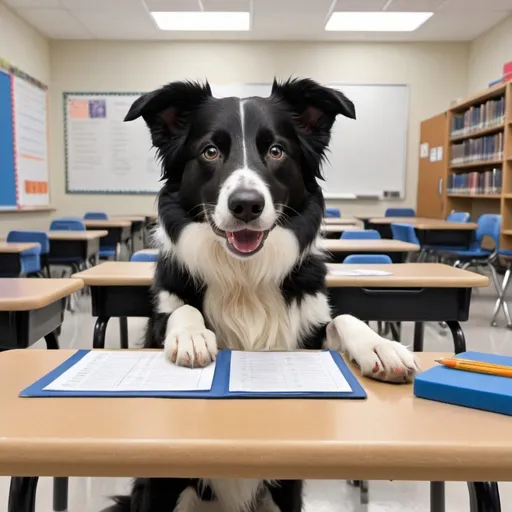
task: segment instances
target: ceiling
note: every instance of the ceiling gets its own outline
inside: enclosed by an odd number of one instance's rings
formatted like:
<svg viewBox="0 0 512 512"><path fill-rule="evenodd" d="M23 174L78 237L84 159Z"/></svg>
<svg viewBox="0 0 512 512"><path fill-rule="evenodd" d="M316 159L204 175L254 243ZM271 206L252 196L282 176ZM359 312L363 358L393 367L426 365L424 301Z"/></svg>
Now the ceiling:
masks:
<svg viewBox="0 0 512 512"><path fill-rule="evenodd" d="M53 39L170 40L296 40L449 41L470 41L495 25L512 12L512 0L182 0L2 0L42 33ZM325 22L333 11L389 11L433 11L434 15L416 31L407 33L373 33L361 32L337 33L324 31ZM189 11L200 10L200 1L205 11L252 11L252 30L248 32L171 32L158 30L148 11Z"/></svg>

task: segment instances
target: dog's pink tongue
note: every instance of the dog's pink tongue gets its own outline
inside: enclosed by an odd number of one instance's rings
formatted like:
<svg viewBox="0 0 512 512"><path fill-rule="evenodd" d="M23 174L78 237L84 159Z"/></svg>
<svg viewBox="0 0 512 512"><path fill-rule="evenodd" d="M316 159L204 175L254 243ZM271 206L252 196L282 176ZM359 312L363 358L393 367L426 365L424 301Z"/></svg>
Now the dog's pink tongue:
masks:
<svg viewBox="0 0 512 512"><path fill-rule="evenodd" d="M250 253L256 250L259 246L261 242L262 238L262 233L260 232L245 229L231 233L232 237L232 244L239 252L244 253Z"/></svg>

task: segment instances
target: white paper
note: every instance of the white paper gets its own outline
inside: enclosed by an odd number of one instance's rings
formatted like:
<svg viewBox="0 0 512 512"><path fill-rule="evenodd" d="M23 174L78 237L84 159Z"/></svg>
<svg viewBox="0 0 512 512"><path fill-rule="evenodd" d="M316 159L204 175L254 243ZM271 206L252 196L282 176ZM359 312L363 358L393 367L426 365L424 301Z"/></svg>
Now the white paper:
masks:
<svg viewBox="0 0 512 512"><path fill-rule="evenodd" d="M437 160L437 149L435 148L431 148L430 151L430 156L429 161L432 162L436 162Z"/></svg>
<svg viewBox="0 0 512 512"><path fill-rule="evenodd" d="M389 271L385 271L376 269L365 269L343 270L337 270L336 269L328 271L331 275L340 276L388 276L393 274Z"/></svg>
<svg viewBox="0 0 512 512"><path fill-rule="evenodd" d="M438 147L437 148L437 161L442 161L443 159L443 148L444 147L440 146Z"/></svg>
<svg viewBox="0 0 512 512"><path fill-rule="evenodd" d="M427 143L423 143L421 144L420 145L420 158L427 158L429 155L429 144Z"/></svg>
<svg viewBox="0 0 512 512"><path fill-rule="evenodd" d="M211 390L215 367L214 363L205 368L192 369L178 366L171 363L164 357L163 352L137 351L102 351L90 351L77 363L43 389L54 391L96 391L101 392L130 391L184 391Z"/></svg>
<svg viewBox="0 0 512 512"><path fill-rule="evenodd" d="M229 388L230 392L326 392L348 392L352 390L329 352L244 352L234 351L231 355L230 378Z"/></svg>

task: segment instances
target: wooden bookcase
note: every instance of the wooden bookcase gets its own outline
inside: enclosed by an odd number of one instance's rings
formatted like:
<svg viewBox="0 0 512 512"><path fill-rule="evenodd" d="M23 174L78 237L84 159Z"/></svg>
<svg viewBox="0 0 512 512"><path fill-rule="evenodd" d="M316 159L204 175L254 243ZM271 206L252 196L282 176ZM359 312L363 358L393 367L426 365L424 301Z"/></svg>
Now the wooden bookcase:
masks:
<svg viewBox="0 0 512 512"><path fill-rule="evenodd" d="M452 210L470 212L474 221L483 213L500 213L503 219L500 244L502 248L512 249L512 81L507 84L499 84L484 91L454 104L447 112L445 127L446 131L444 153L447 157L443 159L444 177L442 190L443 198L443 209L442 216L446 217ZM471 107L476 107L489 100L496 99L505 96L505 114L503 123L458 135L452 136L452 117L461 114ZM485 136L495 135L503 132L503 158L465 163L453 163L452 144ZM502 187L500 193L477 193L473 194L454 192L448 193L447 186L450 179L450 175L475 171L480 173L494 168L500 169L502 173ZM434 191L418 189L418 196L422 193L433 197Z"/></svg>

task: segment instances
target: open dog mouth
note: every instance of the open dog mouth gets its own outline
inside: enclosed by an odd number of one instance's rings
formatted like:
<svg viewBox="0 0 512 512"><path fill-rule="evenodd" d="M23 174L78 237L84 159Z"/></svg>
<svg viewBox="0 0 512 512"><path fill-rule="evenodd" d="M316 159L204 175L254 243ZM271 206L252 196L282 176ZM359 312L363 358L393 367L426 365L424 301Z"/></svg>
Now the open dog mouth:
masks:
<svg viewBox="0 0 512 512"><path fill-rule="evenodd" d="M268 231L256 231L248 229L243 229L237 231L225 233L229 249L239 255L249 256L255 253L261 248L268 233Z"/></svg>

